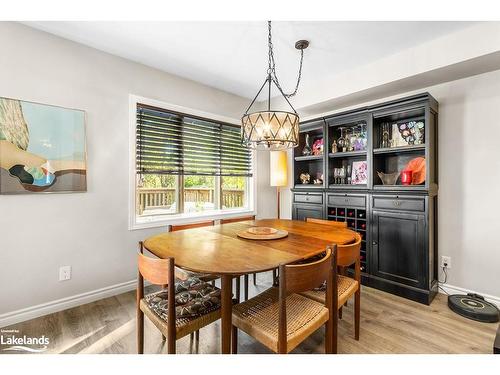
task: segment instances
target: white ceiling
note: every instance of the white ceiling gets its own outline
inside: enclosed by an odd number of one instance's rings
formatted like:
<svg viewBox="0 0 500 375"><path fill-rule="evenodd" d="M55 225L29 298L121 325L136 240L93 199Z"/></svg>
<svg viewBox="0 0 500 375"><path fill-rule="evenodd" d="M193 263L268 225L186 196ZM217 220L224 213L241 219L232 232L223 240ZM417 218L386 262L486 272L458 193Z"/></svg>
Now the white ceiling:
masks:
<svg viewBox="0 0 500 375"><path fill-rule="evenodd" d="M267 22L255 22L25 22L27 25L98 49L128 59L244 97L253 98L265 78L267 67ZM310 40L310 47L305 51L303 75L302 79L310 84L339 73L356 68L471 25L472 22L335 22L273 22L273 37L278 76L285 91L289 91L294 87L300 54L294 49L295 40L304 39Z"/></svg>

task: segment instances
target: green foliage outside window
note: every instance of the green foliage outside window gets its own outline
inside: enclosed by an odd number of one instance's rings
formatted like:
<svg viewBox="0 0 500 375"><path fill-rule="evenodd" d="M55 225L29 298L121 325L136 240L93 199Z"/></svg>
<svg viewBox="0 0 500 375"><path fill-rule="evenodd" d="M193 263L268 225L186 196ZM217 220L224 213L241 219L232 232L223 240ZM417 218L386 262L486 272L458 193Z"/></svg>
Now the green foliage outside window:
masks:
<svg viewBox="0 0 500 375"><path fill-rule="evenodd" d="M143 188L149 189L160 188L175 188L176 184L176 176L172 175L157 175L147 174L143 176Z"/></svg>
<svg viewBox="0 0 500 375"><path fill-rule="evenodd" d="M147 188L151 189L158 188L175 188L177 176L173 175L156 175L148 174L143 176L143 188ZM211 176L199 176L192 175L184 177L184 184L185 188L191 188L195 187L204 188L214 188L214 183L215 179ZM245 190L246 177L228 176L221 177L223 190Z"/></svg>

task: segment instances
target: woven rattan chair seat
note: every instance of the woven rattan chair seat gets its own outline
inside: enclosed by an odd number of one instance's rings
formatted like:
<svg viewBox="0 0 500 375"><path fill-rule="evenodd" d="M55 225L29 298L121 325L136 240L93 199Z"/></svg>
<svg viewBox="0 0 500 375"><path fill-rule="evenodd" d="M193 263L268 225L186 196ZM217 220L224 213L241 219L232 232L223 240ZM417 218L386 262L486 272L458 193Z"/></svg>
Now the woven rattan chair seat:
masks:
<svg viewBox="0 0 500 375"><path fill-rule="evenodd" d="M345 302L358 290L359 286L357 281L349 277L339 275L337 278L338 288L338 306L339 308L344 305ZM320 291L312 290L310 291L302 292L301 295L320 303L325 303L325 291Z"/></svg>
<svg viewBox="0 0 500 375"><path fill-rule="evenodd" d="M238 304L233 307L233 325L250 335L273 351L278 352L279 288L270 288L262 293L242 303ZM322 304L298 294L292 294L287 297L286 303L287 321L287 352L291 351L302 341L312 333L328 321L328 309Z"/></svg>

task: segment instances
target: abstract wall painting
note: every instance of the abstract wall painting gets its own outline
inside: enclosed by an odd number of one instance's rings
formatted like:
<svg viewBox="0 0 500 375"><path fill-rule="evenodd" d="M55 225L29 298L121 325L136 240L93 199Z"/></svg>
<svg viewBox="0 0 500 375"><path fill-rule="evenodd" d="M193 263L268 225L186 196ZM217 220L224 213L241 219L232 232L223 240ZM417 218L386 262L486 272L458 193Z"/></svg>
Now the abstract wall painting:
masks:
<svg viewBox="0 0 500 375"><path fill-rule="evenodd" d="M67 192L86 192L86 186L85 111L77 110L0 97L0 194L46 193Z"/></svg>

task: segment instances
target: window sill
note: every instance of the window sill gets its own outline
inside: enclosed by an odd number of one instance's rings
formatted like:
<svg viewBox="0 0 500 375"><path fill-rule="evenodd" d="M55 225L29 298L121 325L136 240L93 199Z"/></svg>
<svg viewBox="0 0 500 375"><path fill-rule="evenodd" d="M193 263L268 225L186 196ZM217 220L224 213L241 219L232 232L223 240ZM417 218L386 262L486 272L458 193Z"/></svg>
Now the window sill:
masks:
<svg viewBox="0 0 500 375"><path fill-rule="evenodd" d="M194 214L183 214L167 215L155 217L148 217L140 218L135 222L130 224L129 230L135 230L160 227L164 227L173 224L188 224L206 220L217 220L246 216L256 215L255 211L248 209L238 209L240 210L214 211L210 211Z"/></svg>

